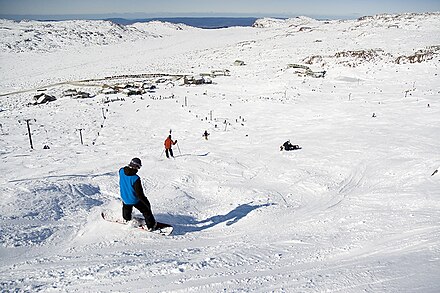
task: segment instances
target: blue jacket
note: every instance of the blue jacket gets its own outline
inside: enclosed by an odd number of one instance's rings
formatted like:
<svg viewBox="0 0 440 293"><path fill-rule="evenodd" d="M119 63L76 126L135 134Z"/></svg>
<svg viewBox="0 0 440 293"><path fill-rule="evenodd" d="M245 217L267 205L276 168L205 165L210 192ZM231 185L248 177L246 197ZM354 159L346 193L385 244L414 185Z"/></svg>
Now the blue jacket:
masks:
<svg viewBox="0 0 440 293"><path fill-rule="evenodd" d="M137 194L135 187L135 183L140 185L140 177L134 172L125 172L123 167L119 171L119 177L120 193L122 200L125 204L132 205L133 205L137 204L140 200L140 195ZM139 179L139 182L135 182L138 181Z"/></svg>

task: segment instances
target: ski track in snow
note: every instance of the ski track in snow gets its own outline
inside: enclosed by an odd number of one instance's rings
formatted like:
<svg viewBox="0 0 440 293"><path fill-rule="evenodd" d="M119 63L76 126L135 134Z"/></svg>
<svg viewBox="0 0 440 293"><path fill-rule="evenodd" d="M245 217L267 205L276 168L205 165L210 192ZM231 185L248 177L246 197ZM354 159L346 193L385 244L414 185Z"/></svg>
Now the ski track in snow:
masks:
<svg viewBox="0 0 440 293"><path fill-rule="evenodd" d="M3 23L0 90L0 159L1 163L0 206L0 290L7 292L412 292L440 292L440 195L439 175L432 172L439 167L440 116L438 78L438 53L421 63L395 64L393 57L408 56L421 49L440 45L440 19L438 14L376 16L362 20L322 22L303 17L284 21L259 20L260 28L237 28L203 30L158 23L114 28L103 22L55 23L54 28L74 34L67 43L48 33L47 23ZM140 157L144 165L139 174L156 218L175 227L173 235L166 237L103 221L99 212L109 210L120 216L118 172L133 157ZM89 99L72 99L60 96L75 81L127 74L157 73L198 74L218 69L230 69L230 75L213 78L213 84L184 86L175 80L157 84L157 89L141 96L108 95L112 102L104 103L106 95L98 93L98 86L77 86L98 95ZM320 56L319 62L309 66L315 70L328 70L325 78L298 77L286 64L303 62L311 56ZM43 87L60 98L51 103L29 106L34 89ZM369 61L356 57L335 57L337 52L375 49L377 55ZM162 151L164 140L170 131L179 144L174 147L175 159L167 159ZM27 41L13 34L20 31L27 37L38 35L38 51L32 52ZM87 31L92 43L73 48L71 42ZM279 146L288 138L302 150L279 152ZM30 151L25 120L30 118L35 149ZM245 61L246 66L232 66L236 59ZM201 137L206 129L210 134L208 141ZM118 34L126 34L127 39L119 40ZM78 140L80 127L84 145Z"/></svg>

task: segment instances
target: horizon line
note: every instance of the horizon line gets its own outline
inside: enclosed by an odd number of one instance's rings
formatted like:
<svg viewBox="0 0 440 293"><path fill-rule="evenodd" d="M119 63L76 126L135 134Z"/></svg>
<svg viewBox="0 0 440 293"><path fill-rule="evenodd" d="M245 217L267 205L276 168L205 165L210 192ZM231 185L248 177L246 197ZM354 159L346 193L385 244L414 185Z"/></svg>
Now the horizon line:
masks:
<svg viewBox="0 0 440 293"><path fill-rule="evenodd" d="M253 13L149 13L128 12L124 13L81 13L59 14L6 14L0 13L0 18L16 20L21 20L28 19L32 20L51 19L62 20L83 18L92 19L119 18L123 18L128 20L132 20L142 18L265 18L263 17L272 18L289 18L303 16L314 18L338 19L357 18L364 15L360 13L334 14L324 14L302 13L261 13L257 12Z"/></svg>

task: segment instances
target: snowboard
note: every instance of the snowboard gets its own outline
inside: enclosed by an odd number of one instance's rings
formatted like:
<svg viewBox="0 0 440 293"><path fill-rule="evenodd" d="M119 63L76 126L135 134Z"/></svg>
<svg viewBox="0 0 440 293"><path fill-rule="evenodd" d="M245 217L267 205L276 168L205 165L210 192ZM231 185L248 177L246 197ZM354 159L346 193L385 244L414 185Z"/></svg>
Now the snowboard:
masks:
<svg viewBox="0 0 440 293"><path fill-rule="evenodd" d="M128 222L121 218L115 216L107 212L101 212L101 216L104 220L115 223L126 225L130 225L140 230L165 236L167 236L171 235L174 229L172 225L164 223L158 222L157 221L156 229L152 231L149 231L145 224L145 220L142 218L137 217L133 217L131 221L129 222Z"/></svg>

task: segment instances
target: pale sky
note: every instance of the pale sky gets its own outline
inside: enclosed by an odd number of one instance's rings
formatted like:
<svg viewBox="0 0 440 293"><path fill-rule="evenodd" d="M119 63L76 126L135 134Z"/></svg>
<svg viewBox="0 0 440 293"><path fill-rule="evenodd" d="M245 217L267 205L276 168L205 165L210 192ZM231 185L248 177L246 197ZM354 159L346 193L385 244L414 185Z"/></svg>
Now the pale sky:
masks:
<svg viewBox="0 0 440 293"><path fill-rule="evenodd" d="M0 0L0 14L29 15L91 14L116 14L133 13L158 17L163 16L270 16L283 15L287 16L308 15L325 15L329 16L348 15L370 15L382 13L427 12L440 11L440 0L265 0L156 0Z"/></svg>

